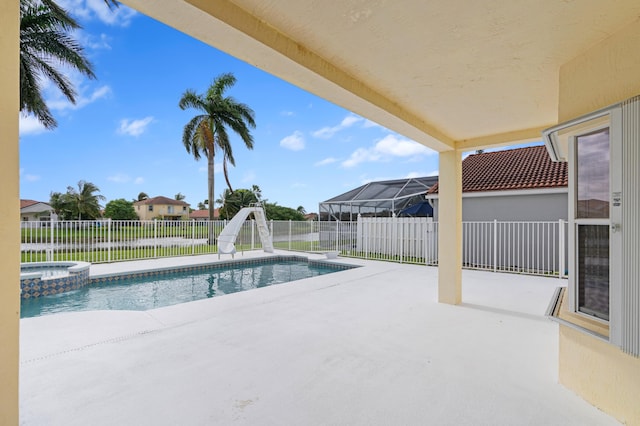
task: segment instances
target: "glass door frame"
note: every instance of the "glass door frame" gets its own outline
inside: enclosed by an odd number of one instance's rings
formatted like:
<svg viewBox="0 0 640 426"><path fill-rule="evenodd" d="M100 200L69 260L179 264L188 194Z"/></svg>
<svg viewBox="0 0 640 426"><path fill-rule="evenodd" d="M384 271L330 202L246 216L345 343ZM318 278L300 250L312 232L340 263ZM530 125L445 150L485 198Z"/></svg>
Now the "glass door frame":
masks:
<svg viewBox="0 0 640 426"><path fill-rule="evenodd" d="M567 302L570 311L589 319L607 324L618 323L619 315L621 268L621 234L620 230L621 212L619 201L616 207L615 199L622 198L621 189L622 185L621 166L621 116L620 109L612 108L606 115L602 115L591 121L582 122L564 134L568 143L568 185L568 200L569 242L570 246L568 263L569 273L568 293ZM579 277L578 264L579 258L578 227L582 225L601 225L609 227L609 320L604 319L579 311ZM609 218L577 218L577 151L576 147L578 138L607 128L609 129Z"/></svg>

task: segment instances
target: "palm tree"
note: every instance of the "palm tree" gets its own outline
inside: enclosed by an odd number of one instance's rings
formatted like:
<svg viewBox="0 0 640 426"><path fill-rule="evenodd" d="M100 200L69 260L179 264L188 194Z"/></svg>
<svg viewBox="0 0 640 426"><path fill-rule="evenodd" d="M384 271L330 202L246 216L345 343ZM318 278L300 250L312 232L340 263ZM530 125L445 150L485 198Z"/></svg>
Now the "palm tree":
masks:
<svg viewBox="0 0 640 426"><path fill-rule="evenodd" d="M144 192L140 192L138 195L136 202L137 201L141 201L145 200L149 198L148 194L147 194Z"/></svg>
<svg viewBox="0 0 640 426"><path fill-rule="evenodd" d="M95 184L82 180L78 182L78 190L70 186L66 189L69 196L69 200L72 204L78 215L78 220L87 219L95 219L99 217L101 206L98 202L106 199L103 195L95 194L95 193L100 191L98 187Z"/></svg>
<svg viewBox="0 0 640 426"><path fill-rule="evenodd" d="M254 111L247 105L236 101L233 97L225 96L225 91L236 83L236 77L230 72L217 76L205 94L198 94L191 90L185 91L179 102L179 107L183 110L190 108L195 109L201 113L190 120L184 128L182 141L187 152L193 154L195 159L199 160L202 152L207 157L208 167L208 200L214 200L214 158L217 150L223 154L223 165L228 161L232 165L236 165L227 128L238 134L248 149L253 149L253 138L248 128L255 128ZM214 221L214 205L209 203L209 220ZM213 241L213 228L210 228L209 241Z"/></svg>
<svg viewBox="0 0 640 426"><path fill-rule="evenodd" d="M174 199L175 197L175 200L179 201L183 201L185 199L185 195L184 195L180 192L176 194L175 193Z"/></svg>
<svg viewBox="0 0 640 426"><path fill-rule="evenodd" d="M224 199L224 203L220 210L220 216L229 219L233 218L243 207L247 207L259 201L256 195L253 191L246 189L238 189L232 193L228 193Z"/></svg>
<svg viewBox="0 0 640 426"><path fill-rule="evenodd" d="M76 103L76 92L68 78L53 66L61 64L76 70L90 78L95 78L91 63L83 55L83 48L69 35L70 31L80 28L79 24L63 9L52 0L21 0L20 5L20 110L25 113L31 113L48 129L56 128L57 124L43 98L41 91L42 77L51 80L71 103ZM107 4L116 6L115 2L111 0Z"/></svg>

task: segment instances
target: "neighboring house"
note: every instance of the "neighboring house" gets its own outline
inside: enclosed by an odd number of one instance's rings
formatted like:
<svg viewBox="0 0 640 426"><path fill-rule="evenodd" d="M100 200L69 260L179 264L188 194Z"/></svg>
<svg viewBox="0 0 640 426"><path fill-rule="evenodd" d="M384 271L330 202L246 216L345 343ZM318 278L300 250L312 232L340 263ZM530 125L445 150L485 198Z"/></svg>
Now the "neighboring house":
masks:
<svg viewBox="0 0 640 426"><path fill-rule="evenodd" d="M57 215L53 212L53 208L48 203L32 200L20 199L20 211L21 221L50 221L53 216L53 220L57 220Z"/></svg>
<svg viewBox="0 0 640 426"><path fill-rule="evenodd" d="M468 155L462 162L462 221L555 221L560 219L568 220L568 179L567 162L552 162L544 145L530 147ZM438 221L438 184L434 184L427 192L426 198L432 202L434 207L434 220Z"/></svg>
<svg viewBox="0 0 640 426"><path fill-rule="evenodd" d="M189 219L189 204L185 202L161 196L150 198L141 201L137 201L133 203L135 211L140 220L150 220L154 219L171 220L185 220Z"/></svg>
<svg viewBox="0 0 640 426"><path fill-rule="evenodd" d="M209 211L207 210L195 210L189 214L189 219L197 221L207 221L209 218ZM219 219L219 210L217 207L214 211L214 218L215 220Z"/></svg>
<svg viewBox="0 0 640 426"><path fill-rule="evenodd" d="M359 217L390 217L394 215L399 215L402 210L424 201L424 195L438 180L437 176L420 177L370 182L320 203L319 208L319 220L324 221L338 220L345 221L355 221Z"/></svg>
<svg viewBox="0 0 640 426"><path fill-rule="evenodd" d="M319 217L317 213L309 213L304 215L305 220L310 221L317 221Z"/></svg>

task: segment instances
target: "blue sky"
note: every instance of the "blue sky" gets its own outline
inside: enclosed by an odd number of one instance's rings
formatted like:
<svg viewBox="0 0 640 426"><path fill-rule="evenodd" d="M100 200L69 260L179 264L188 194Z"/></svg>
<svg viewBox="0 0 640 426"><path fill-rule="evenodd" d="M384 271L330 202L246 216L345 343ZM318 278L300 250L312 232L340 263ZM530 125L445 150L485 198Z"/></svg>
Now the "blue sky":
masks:
<svg viewBox="0 0 640 426"><path fill-rule="evenodd" d="M51 191L62 192L82 179L96 184L108 201L117 198L133 199L141 192L172 197L180 191L193 208L207 197L206 160L195 161L184 149L181 140L184 125L197 113L193 110L181 111L177 103L187 88L202 94L218 74L232 72L238 81L228 94L254 108L257 126L253 132L255 147L250 152L237 137L232 140L237 167L230 167L230 179L234 189L259 185L265 198L280 205L295 208L302 206L309 212L318 212L318 203L370 181L432 175L438 173L438 155L434 151L251 66L124 6L111 12L101 0L58 0L59 4L72 13L84 28L75 34L93 64L97 80L88 80L74 73L68 73L78 92L78 104L72 105L50 86L45 89L45 98L59 124L54 131L46 131L31 117L20 117L20 198L48 201ZM221 165L216 162L215 193L217 199L225 187Z"/></svg>

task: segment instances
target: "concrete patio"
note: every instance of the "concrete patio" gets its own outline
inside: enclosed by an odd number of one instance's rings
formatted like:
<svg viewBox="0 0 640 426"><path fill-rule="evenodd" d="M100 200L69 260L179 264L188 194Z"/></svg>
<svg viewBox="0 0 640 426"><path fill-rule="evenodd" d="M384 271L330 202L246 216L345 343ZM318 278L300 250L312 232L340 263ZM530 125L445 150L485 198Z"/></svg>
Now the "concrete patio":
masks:
<svg viewBox="0 0 640 426"><path fill-rule="evenodd" d="M554 289L566 282L556 279L475 271L463 271L463 304L458 306L437 304L437 268L340 258L336 261L364 266L358 269L144 312L118 311L80 312L21 320L20 408L22 425L466 425L613 425L618 423L557 383L558 326L543 316ZM217 260L217 256L201 256L92 266L92 275ZM244 258L263 254L246 252Z"/></svg>

